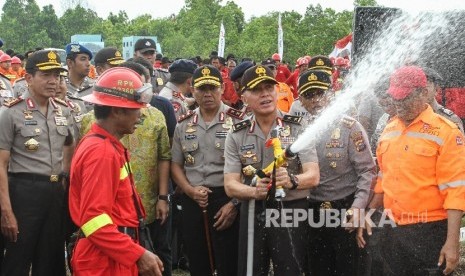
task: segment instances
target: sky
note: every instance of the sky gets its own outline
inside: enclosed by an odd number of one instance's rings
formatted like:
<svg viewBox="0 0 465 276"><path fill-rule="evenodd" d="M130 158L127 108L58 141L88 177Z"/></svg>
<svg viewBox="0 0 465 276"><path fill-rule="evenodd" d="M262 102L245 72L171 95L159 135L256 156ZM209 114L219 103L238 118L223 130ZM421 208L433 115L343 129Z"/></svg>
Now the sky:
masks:
<svg viewBox="0 0 465 276"><path fill-rule="evenodd" d="M102 18L106 18L111 11L116 14L121 10L125 10L129 18L132 19L140 15L149 13L154 18L167 17L173 14L177 14L184 5L184 0L135 0L125 1L103 0L87 0L89 7L94 10ZM311 4L315 5L319 4L324 8L331 8L337 11L348 10L353 10L353 0L290 0L286 1L280 0L232 0L241 8L247 21L253 16L260 16L273 11L296 11L299 13L304 14L307 7ZM408 11L429 10L447 10L456 9L465 10L465 1L463 0L377 0L378 4L388 7L394 7L403 9ZM51 4L53 5L58 15L61 15L63 11L61 5L65 0L35 0L40 7ZM0 0L0 7L3 7L5 0ZM118 3L126 3L122 5Z"/></svg>

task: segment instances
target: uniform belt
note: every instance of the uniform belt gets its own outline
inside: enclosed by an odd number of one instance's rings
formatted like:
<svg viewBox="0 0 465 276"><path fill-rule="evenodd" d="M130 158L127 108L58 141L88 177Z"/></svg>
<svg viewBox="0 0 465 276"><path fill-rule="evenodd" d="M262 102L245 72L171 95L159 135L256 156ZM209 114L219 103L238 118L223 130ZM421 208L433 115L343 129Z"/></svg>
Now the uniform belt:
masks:
<svg viewBox="0 0 465 276"><path fill-rule="evenodd" d="M132 227L118 226L118 231L129 236L134 240L138 240L138 234L137 236L138 230L136 227Z"/></svg>
<svg viewBox="0 0 465 276"><path fill-rule="evenodd" d="M351 195L345 197L341 199L330 201L314 201L310 200L310 208L315 209L346 209L350 208L352 203L353 203L354 197L355 194L349 194Z"/></svg>
<svg viewBox="0 0 465 276"><path fill-rule="evenodd" d="M50 175L45 175L30 173L9 173L8 175L15 178L28 180L32 181L51 182L55 183L56 182L60 182L64 179L62 174Z"/></svg>

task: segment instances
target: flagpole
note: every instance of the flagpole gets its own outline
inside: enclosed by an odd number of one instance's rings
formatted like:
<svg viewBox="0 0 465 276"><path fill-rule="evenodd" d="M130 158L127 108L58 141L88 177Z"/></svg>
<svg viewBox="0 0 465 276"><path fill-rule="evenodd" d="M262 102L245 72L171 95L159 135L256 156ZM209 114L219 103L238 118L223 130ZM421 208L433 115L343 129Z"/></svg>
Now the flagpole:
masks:
<svg viewBox="0 0 465 276"><path fill-rule="evenodd" d="M281 62L283 59L283 31L281 19L281 13L279 13L278 22L278 53L281 59Z"/></svg>
<svg viewBox="0 0 465 276"><path fill-rule="evenodd" d="M219 37L218 50L218 56L220 57L224 57L225 41L225 30L224 26L223 21L221 21Z"/></svg>

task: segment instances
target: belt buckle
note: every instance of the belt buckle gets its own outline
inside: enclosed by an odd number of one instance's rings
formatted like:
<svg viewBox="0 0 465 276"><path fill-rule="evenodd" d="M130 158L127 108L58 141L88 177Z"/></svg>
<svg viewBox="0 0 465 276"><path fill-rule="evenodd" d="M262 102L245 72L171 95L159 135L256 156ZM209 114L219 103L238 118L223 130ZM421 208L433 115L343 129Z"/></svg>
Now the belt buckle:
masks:
<svg viewBox="0 0 465 276"><path fill-rule="evenodd" d="M51 175L50 178L50 182L58 182L59 180L59 175Z"/></svg>
<svg viewBox="0 0 465 276"><path fill-rule="evenodd" d="M332 205L331 202L327 201L326 202L322 202L320 205L320 209L332 209Z"/></svg>

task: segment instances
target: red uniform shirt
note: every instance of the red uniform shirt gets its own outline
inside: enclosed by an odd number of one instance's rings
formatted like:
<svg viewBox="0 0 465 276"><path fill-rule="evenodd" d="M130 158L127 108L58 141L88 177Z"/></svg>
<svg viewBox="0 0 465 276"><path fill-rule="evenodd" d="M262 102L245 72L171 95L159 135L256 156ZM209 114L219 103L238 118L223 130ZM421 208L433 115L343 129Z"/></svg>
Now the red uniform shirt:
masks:
<svg viewBox="0 0 465 276"><path fill-rule="evenodd" d="M224 91L222 97L222 101L226 104L230 106L237 103L239 99L239 97L236 92L234 88L234 84L231 80L229 76L229 70L230 69L226 68L225 69L221 71L221 73L224 85Z"/></svg>
<svg viewBox="0 0 465 276"><path fill-rule="evenodd" d="M282 65L277 66L277 73L276 78L275 76L276 81L281 82L286 82L286 80L290 77L291 73L287 66L280 64Z"/></svg>
<svg viewBox="0 0 465 276"><path fill-rule="evenodd" d="M295 99L298 98L298 79L300 72L299 68L296 68L292 74L290 76L285 82L291 89L292 92Z"/></svg>
<svg viewBox="0 0 465 276"><path fill-rule="evenodd" d="M134 189L132 185L128 162L125 157L125 148L117 139L102 128L94 123L91 128L78 147L73 158L71 168L69 198L69 207L72 220L84 231L85 224L101 216L109 216L112 220L105 223L96 223L92 233L85 238L80 239L75 249L72 264L75 275L138 275L136 262L146 250L126 235L118 231L117 226L138 227L138 219L133 196ZM139 206L145 217L145 212L138 196L137 197ZM96 134L102 136L97 138Z"/></svg>

